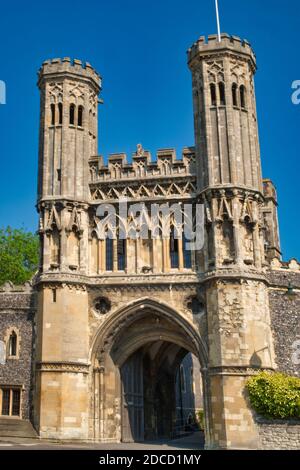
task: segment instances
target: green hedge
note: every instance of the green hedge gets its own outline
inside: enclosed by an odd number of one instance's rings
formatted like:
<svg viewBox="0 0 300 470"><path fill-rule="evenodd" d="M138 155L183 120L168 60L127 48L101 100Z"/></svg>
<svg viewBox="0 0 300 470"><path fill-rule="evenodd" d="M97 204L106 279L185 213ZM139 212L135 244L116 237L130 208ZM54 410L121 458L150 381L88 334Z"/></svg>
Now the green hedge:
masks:
<svg viewBox="0 0 300 470"><path fill-rule="evenodd" d="M19 229L8 228L0 228L0 285L4 284L5 282L10 281L15 284L22 284L25 282L30 280L38 268L39 262L39 240L38 236L28 231L23 228Z"/></svg>
<svg viewBox="0 0 300 470"><path fill-rule="evenodd" d="M282 373L277 373L261 372L248 380L246 384L246 388L249 394L251 404L257 413L265 417L270 418L281 419L300 418L300 379L298 378L289 376Z"/></svg>

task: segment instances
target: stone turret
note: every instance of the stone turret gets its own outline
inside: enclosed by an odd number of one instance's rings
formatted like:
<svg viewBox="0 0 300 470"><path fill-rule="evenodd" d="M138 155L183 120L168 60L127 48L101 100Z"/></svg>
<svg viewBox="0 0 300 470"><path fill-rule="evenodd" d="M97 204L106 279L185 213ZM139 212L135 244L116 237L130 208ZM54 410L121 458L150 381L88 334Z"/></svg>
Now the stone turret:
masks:
<svg viewBox="0 0 300 470"><path fill-rule="evenodd" d="M275 367L273 344L270 323L267 283L264 270L265 256L262 208L264 203L254 87L254 74L256 70L256 59L249 42L223 34L220 43L216 36L209 36L207 42L203 36L188 50L188 64L192 74L198 199L206 206L204 263L200 270L204 273L206 293L209 348L209 369L213 423L212 448L258 448L258 436L253 418L244 397L244 387L247 377L257 369L271 369Z"/></svg>
<svg viewBox="0 0 300 470"><path fill-rule="evenodd" d="M88 63L84 65L81 61L64 58L44 62L38 74L38 84L41 96L38 200L37 206L40 218L39 232L41 241L41 254L40 271L36 281L38 292L37 340L36 355L37 382L36 387L35 425L41 436L80 437L86 438L88 434L86 412L88 405L87 377L88 363L88 293L81 277L88 274L89 228L89 158L97 153L98 95L101 89L101 77ZM48 412L50 402L53 406L54 415ZM51 383L56 384L51 390Z"/></svg>
<svg viewBox="0 0 300 470"><path fill-rule="evenodd" d="M202 36L188 51L188 62L193 78L193 88L196 152L198 156L198 178L199 190L208 187L231 186L246 187L252 190L262 192L262 180L257 125L254 83L254 74L256 70L256 59L249 43L234 36L223 35L220 43L215 36L209 36L208 41Z"/></svg>
<svg viewBox="0 0 300 470"><path fill-rule="evenodd" d="M77 201L85 201L88 197L88 184L89 172L88 161L90 156L97 153L97 126L98 118L97 114L98 96L101 89L101 77L88 62L84 65L81 61L76 59L65 58L45 61L39 71L38 76L38 84L41 94L40 138L39 157L39 174L38 197L39 201L48 198L64 198Z"/></svg>

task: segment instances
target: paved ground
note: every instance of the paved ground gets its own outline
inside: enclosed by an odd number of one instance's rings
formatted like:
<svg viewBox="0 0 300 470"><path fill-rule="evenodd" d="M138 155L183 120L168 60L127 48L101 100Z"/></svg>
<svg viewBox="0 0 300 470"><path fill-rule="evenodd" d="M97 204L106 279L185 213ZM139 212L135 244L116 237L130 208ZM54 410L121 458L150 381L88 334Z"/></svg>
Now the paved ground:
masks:
<svg viewBox="0 0 300 470"><path fill-rule="evenodd" d="M161 441L142 443L136 443L128 444L124 443L116 444L74 443L64 443L64 444L42 440L42 442L36 439L4 438L0 438L0 450L24 450L28 449L33 450L102 450L157 450L200 450L204 448L204 444L203 433L198 432L184 438L168 441Z"/></svg>

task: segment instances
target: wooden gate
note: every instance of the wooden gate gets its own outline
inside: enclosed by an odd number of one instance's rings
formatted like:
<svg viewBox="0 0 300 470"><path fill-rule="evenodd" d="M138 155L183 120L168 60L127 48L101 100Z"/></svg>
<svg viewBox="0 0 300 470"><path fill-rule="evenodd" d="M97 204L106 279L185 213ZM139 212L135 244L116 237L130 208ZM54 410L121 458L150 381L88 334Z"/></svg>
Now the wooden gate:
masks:
<svg viewBox="0 0 300 470"><path fill-rule="evenodd" d="M141 353L137 352L128 359L121 369L122 391L122 441L125 442L144 441L144 405L143 382L143 359Z"/></svg>

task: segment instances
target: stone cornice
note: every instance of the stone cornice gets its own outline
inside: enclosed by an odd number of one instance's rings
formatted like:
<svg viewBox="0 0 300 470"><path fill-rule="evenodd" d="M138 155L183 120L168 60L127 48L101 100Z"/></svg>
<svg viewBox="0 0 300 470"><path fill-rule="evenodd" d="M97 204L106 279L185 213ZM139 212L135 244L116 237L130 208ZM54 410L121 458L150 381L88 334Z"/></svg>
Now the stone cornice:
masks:
<svg viewBox="0 0 300 470"><path fill-rule="evenodd" d="M152 288L157 287L170 289L176 286L184 286L204 284L213 281L217 280L226 282L231 281L235 282L252 281L263 282L269 286L269 280L265 273L261 272L240 269L236 268L216 270L204 273L162 273L142 275L143 274L118 274L111 276L107 276L103 274L98 276L76 275L64 273L45 273L39 276L36 282L36 287L44 286L50 288L58 288L66 286L83 290L90 289L95 289L99 287L106 286L117 287L127 289L133 286L142 286Z"/></svg>
<svg viewBox="0 0 300 470"><path fill-rule="evenodd" d="M126 186L130 183L137 186L142 183L142 184L146 185L150 183L151 184L171 183L175 179L178 181L187 181L187 178L191 180L196 181L196 173L188 173L184 174L178 174L160 175L156 175L142 176L137 179L135 176L129 177L124 177L117 179L111 178L103 180L101 179L89 182L89 186L92 187L100 185L111 184L113 183L114 187Z"/></svg>
<svg viewBox="0 0 300 470"><path fill-rule="evenodd" d="M36 205L36 206L39 211L42 208L51 208L53 204L55 204L59 205L63 208L64 207L72 207L76 206L78 209L82 209L84 210L88 209L90 205L88 201L81 201L70 198L63 197L61 198L58 196L47 196L39 198Z"/></svg>
<svg viewBox="0 0 300 470"><path fill-rule="evenodd" d="M209 272L199 276L199 282L206 283L215 280L220 280L220 281L224 280L224 282L230 281L234 281L238 282L250 280L251 281L256 281L263 282L268 285L268 279L264 273L254 272L243 270L238 269L222 269Z"/></svg>
<svg viewBox="0 0 300 470"><path fill-rule="evenodd" d="M251 376L256 374L262 371L274 371L274 369L270 368L255 368L247 366L220 366L218 367L210 367L208 370L208 374L211 376L219 375L226 376Z"/></svg>
<svg viewBox="0 0 300 470"><path fill-rule="evenodd" d="M144 286L153 285L166 285L169 289L169 285L196 284L200 281L196 273L168 274L160 274L162 273L147 275L140 274L132 275L121 274L113 276L100 275L97 277L81 275L74 275L61 273L45 274L40 275L36 282L36 286L45 285L57 285L57 287L62 284L69 285L75 285L85 286L91 288L96 288L102 286L123 286L127 288L131 285L146 285Z"/></svg>
<svg viewBox="0 0 300 470"><path fill-rule="evenodd" d="M72 362L57 362L53 361L55 362L38 362L36 365L36 370L40 372L49 372L72 373L79 373L88 374L89 372L89 368L90 368L89 364Z"/></svg>
<svg viewBox="0 0 300 470"><path fill-rule="evenodd" d="M234 197L235 195L239 196L243 198L246 192L248 196L253 196L253 199L257 199L262 202L266 199L265 198L262 192L258 190L244 186L237 186L230 184L226 185L221 185L209 186L202 189L197 192L197 198L205 197L209 197L213 198L215 197L219 197L225 192L226 197Z"/></svg>

